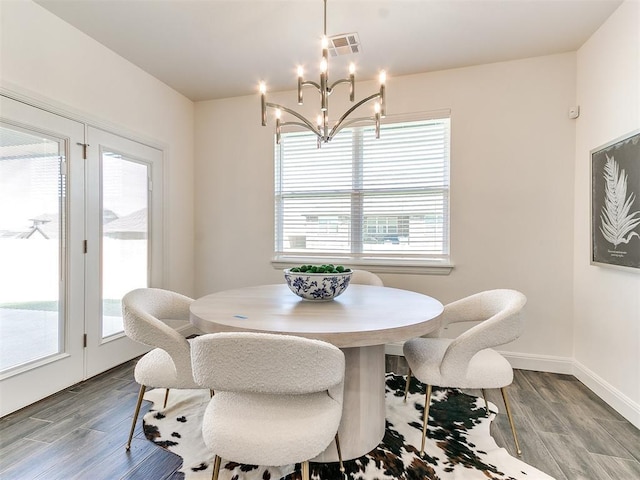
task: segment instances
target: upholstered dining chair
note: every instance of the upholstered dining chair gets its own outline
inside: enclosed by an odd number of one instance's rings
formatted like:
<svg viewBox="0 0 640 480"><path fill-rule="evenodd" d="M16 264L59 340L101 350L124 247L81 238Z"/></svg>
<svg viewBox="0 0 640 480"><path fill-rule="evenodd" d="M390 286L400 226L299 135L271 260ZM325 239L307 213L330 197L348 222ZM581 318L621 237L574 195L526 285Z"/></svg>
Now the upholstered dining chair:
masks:
<svg viewBox="0 0 640 480"><path fill-rule="evenodd" d="M513 369L504 357L491 348L514 340L519 337L523 329L523 320L520 313L526 302L525 295L515 290L505 289L496 289L478 293L446 305L441 318L441 325L434 337L428 336L411 339L405 343L403 349L404 355L410 369L407 378L404 397L406 401L410 380L412 374L426 386L422 444L420 454L424 451L431 395L433 385L448 388L473 389L481 389L488 409L484 390L490 388L500 388L514 439L517 453L521 452L505 388L513 382ZM439 338L446 326L455 322L481 322L453 339Z"/></svg>
<svg viewBox="0 0 640 480"><path fill-rule="evenodd" d="M124 330L127 336L138 342L155 348L141 357L135 366L134 375L136 381L140 386L138 398L126 447L129 450L146 387L167 388L164 400L164 407L166 407L170 389L197 389L201 388L194 380L192 375L190 342L174 328L189 319L189 308L194 299L171 291L155 288L140 288L129 292L122 299Z"/></svg>
<svg viewBox="0 0 640 480"><path fill-rule="evenodd" d="M351 278L350 283L354 284L358 284L378 286L384 286L384 284L380 277L373 273L365 270L353 270Z"/></svg>
<svg viewBox="0 0 640 480"><path fill-rule="evenodd" d="M239 463L274 467L298 463L302 463L302 480L309 480L309 460L321 453L335 440L341 472L343 468L337 431L341 420L345 369L344 355L340 349L326 342L287 335L247 332L226 332L200 336L192 341L192 366L195 380L202 386L216 391L205 410L202 428L204 442L215 455L212 479L217 480L222 458Z"/></svg>

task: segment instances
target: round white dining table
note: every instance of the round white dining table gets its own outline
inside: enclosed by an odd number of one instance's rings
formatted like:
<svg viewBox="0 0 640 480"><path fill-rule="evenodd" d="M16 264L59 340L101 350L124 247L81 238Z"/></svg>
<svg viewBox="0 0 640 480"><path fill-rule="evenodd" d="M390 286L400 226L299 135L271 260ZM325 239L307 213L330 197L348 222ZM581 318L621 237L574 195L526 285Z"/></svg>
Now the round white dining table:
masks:
<svg viewBox="0 0 640 480"><path fill-rule="evenodd" d="M245 331L286 334L326 341L340 348L345 355L345 385L343 411L339 434L343 460L357 458L370 452L382 441L385 429L385 344L405 340L426 334L438 328L443 306L438 300L423 294L395 288L353 284L341 295L328 302L306 301L292 293L285 283L247 287L214 293L195 300L191 306L191 323L204 332ZM337 451L333 442L327 449L311 461L318 462L337 462Z"/></svg>

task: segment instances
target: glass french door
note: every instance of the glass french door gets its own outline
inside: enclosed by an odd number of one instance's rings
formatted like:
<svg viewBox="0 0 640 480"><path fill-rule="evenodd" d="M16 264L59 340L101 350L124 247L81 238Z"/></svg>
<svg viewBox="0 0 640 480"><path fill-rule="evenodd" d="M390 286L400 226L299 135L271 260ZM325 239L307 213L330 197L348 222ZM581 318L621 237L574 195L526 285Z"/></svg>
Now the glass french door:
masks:
<svg viewBox="0 0 640 480"><path fill-rule="evenodd" d="M81 251L84 238L84 169L80 144L84 143L84 124L0 96L0 398L0 416L82 380L84 376L83 345L84 323L84 260Z"/></svg>
<svg viewBox="0 0 640 480"><path fill-rule="evenodd" d="M131 341L124 335L121 311L121 299L127 292L136 288L162 285L162 255L162 151L97 128L88 127L87 190L95 193L87 198L87 233L86 277L98 280L87 284L86 304L87 332L87 375L91 376L113 366L115 360L120 363L142 353L140 345Z"/></svg>
<svg viewBox="0 0 640 480"><path fill-rule="evenodd" d="M162 151L0 95L0 399L0 417L141 354L149 349L128 339L122 329L121 298L130 289L162 284Z"/></svg>

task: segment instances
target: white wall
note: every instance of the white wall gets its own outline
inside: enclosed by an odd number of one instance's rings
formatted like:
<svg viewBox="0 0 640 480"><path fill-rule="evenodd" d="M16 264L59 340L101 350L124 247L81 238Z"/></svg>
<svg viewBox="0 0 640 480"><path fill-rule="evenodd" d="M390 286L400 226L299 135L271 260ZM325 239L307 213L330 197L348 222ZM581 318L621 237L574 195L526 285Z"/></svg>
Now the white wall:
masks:
<svg viewBox="0 0 640 480"><path fill-rule="evenodd" d="M577 101L582 109L577 125L575 171L575 222L574 283L575 347L576 375L640 428L640 273L590 265L590 150L640 128L640 2L626 1L607 21L577 52ZM637 239L633 239L628 248L639 248ZM637 198L633 208L640 206Z"/></svg>
<svg viewBox="0 0 640 480"><path fill-rule="evenodd" d="M165 219L168 234L165 239L168 263L166 269L167 287L188 294L193 294L193 173L193 150L194 108L192 102L30 0L0 1L0 73L3 87L8 91L16 92L39 101L112 127L119 133L125 131L165 149L165 192L168 192L165 207Z"/></svg>
<svg viewBox="0 0 640 480"><path fill-rule="evenodd" d="M571 53L404 77L389 77L387 113L391 114L451 108L452 123L452 190L451 205L452 257L456 267L449 276L408 275L382 275L385 284L431 294L445 303L487 288L506 287L520 289L528 296L526 333L517 341L504 348L522 354L522 367L533 357L554 363L548 369L564 370L572 354L572 307L573 197L575 121L568 119L568 108L575 103L575 54ZM273 125L261 128L259 96L251 96L196 103L196 289L198 295L238 286L283 281L281 273L270 266L273 247ZM339 102L347 95L337 90L331 98L331 110L340 114L346 105ZM272 95L272 101L295 105L295 91ZM373 84L357 84L359 98L376 89Z"/></svg>

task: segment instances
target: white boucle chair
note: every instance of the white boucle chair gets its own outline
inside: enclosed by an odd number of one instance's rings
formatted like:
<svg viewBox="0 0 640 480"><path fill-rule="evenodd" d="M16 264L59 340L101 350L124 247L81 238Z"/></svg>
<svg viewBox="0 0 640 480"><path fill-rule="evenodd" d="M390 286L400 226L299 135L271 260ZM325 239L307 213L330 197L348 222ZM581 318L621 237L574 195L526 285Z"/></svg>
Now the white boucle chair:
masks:
<svg viewBox="0 0 640 480"><path fill-rule="evenodd" d="M352 277L351 275L350 283L354 284L358 284L378 286L384 286L384 284L380 277L373 273L365 270L353 270Z"/></svg>
<svg viewBox="0 0 640 480"><path fill-rule="evenodd" d="M510 342L519 337L523 329L523 320L520 313L526 302L526 296L517 291L506 289L498 289L478 293L446 305L442 314L440 327L433 337L427 336L412 339L404 343L403 352L410 369L405 388L405 402L412 374L427 386L426 393L423 426L423 436L420 456L424 451L432 386L434 385L446 388L483 389L492 388L500 388L514 439L518 456L521 452L505 389L513 380L513 369L507 360L497 352L490 348ZM481 322L453 339L439 338L446 326L455 322Z"/></svg>
<svg viewBox="0 0 640 480"><path fill-rule="evenodd" d="M202 430L204 442L215 455L212 479L217 480L222 458L238 463L268 466L281 466L302 462L302 480L309 480L309 460L322 453L335 438L341 472L343 468L337 431L342 417L345 361L342 351L329 343L295 336L247 332L226 332L200 336L192 341L192 366L195 380L202 386L216 391L204 413Z"/></svg>
<svg viewBox="0 0 640 480"><path fill-rule="evenodd" d="M194 380L192 375L190 342L181 334L173 328L182 323L188 323L190 314L189 309L193 299L171 291L155 288L140 288L127 293L122 300L124 330L127 336L136 341L155 348L140 358L135 367L134 373L135 381L141 385L126 449L129 450L143 397L147 387L167 388L163 406L166 407L169 389L194 389L201 388Z"/></svg>

